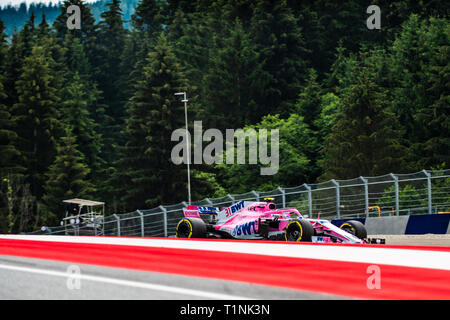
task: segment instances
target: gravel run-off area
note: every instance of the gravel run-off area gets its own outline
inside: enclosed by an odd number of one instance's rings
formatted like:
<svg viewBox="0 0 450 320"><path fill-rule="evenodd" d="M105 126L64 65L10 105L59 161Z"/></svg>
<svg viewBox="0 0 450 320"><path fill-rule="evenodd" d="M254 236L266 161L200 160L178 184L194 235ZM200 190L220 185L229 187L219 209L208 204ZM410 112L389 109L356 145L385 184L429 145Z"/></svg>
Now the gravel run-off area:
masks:
<svg viewBox="0 0 450 320"><path fill-rule="evenodd" d="M386 239L386 244L391 245L412 245L423 246L421 245L430 246L450 246L450 234L425 234L421 235L372 235L374 236L369 235L368 237L378 238L382 238Z"/></svg>

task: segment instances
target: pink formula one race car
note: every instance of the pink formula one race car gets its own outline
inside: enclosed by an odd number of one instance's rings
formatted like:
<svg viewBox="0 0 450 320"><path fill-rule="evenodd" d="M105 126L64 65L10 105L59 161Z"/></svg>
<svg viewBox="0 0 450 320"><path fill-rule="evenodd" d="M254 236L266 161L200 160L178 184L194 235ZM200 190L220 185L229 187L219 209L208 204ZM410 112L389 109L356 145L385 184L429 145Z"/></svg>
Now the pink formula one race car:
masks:
<svg viewBox="0 0 450 320"><path fill-rule="evenodd" d="M354 220L347 221L339 227L333 225L330 221L321 219L310 219L302 216L296 208L277 209L275 203L270 201L274 199L264 199L267 201L259 202L241 201L225 208L209 207L190 205L184 210L184 218L177 224L176 233L176 238L223 238L257 240L275 240L332 243L384 243L383 239L367 239L367 231L361 222ZM200 215L208 215L203 220Z"/></svg>

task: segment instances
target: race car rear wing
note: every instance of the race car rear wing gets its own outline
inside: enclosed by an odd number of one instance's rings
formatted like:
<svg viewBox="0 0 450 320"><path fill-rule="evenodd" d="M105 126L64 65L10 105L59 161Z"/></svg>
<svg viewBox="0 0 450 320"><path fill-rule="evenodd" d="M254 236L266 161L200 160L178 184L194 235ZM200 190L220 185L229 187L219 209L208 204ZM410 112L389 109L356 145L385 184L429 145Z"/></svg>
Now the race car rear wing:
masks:
<svg viewBox="0 0 450 320"><path fill-rule="evenodd" d="M184 216L187 217L195 217L200 218L200 214L204 214L217 215L217 214L220 210L220 208L216 207L208 207L202 206L190 205L185 209L183 210Z"/></svg>

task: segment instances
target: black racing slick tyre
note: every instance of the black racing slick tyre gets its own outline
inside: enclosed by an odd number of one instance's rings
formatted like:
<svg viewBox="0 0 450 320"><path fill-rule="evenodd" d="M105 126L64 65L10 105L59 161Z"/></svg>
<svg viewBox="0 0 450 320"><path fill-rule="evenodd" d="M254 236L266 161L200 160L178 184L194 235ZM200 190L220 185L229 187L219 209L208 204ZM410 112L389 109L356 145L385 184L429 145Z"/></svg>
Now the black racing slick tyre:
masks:
<svg viewBox="0 0 450 320"><path fill-rule="evenodd" d="M285 241L307 242L311 242L314 234L314 229L311 223L305 220L296 219L289 222L285 230Z"/></svg>
<svg viewBox="0 0 450 320"><path fill-rule="evenodd" d="M341 225L340 228L349 233L355 236L360 239L364 239L367 238L367 231L365 227L360 221L354 220L348 220Z"/></svg>
<svg viewBox="0 0 450 320"><path fill-rule="evenodd" d="M184 218L180 220L176 228L176 238L205 238L207 233L207 228L205 223L202 219L198 218Z"/></svg>

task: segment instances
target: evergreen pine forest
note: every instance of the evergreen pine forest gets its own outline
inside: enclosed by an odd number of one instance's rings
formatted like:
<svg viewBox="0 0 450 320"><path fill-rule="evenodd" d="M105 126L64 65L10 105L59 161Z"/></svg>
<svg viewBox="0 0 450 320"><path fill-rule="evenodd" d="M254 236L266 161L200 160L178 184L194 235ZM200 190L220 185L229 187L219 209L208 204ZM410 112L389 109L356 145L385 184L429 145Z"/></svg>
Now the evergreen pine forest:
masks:
<svg viewBox="0 0 450 320"><path fill-rule="evenodd" d="M259 175L261 165L191 164L192 200L257 190L261 191L329 180L449 168L450 151L450 46L449 1L377 1L381 11L381 29L368 29L366 23L370 1L288 0L101 0L103 6L98 19L84 0L65 0L59 8L51 7L52 23L47 22L44 7L39 16L31 13L22 27L7 34L5 22L0 23L0 233L19 233L59 224L64 215L62 199L83 198L106 202L107 215L187 201L186 165L176 165L171 161L172 131L184 127L184 106L176 92L187 91L189 127L193 128L193 121L202 121L203 129L278 129L280 133L280 163L277 175ZM68 8L73 3L81 8L81 29L68 30ZM136 6L132 14L122 12L124 6Z"/></svg>

